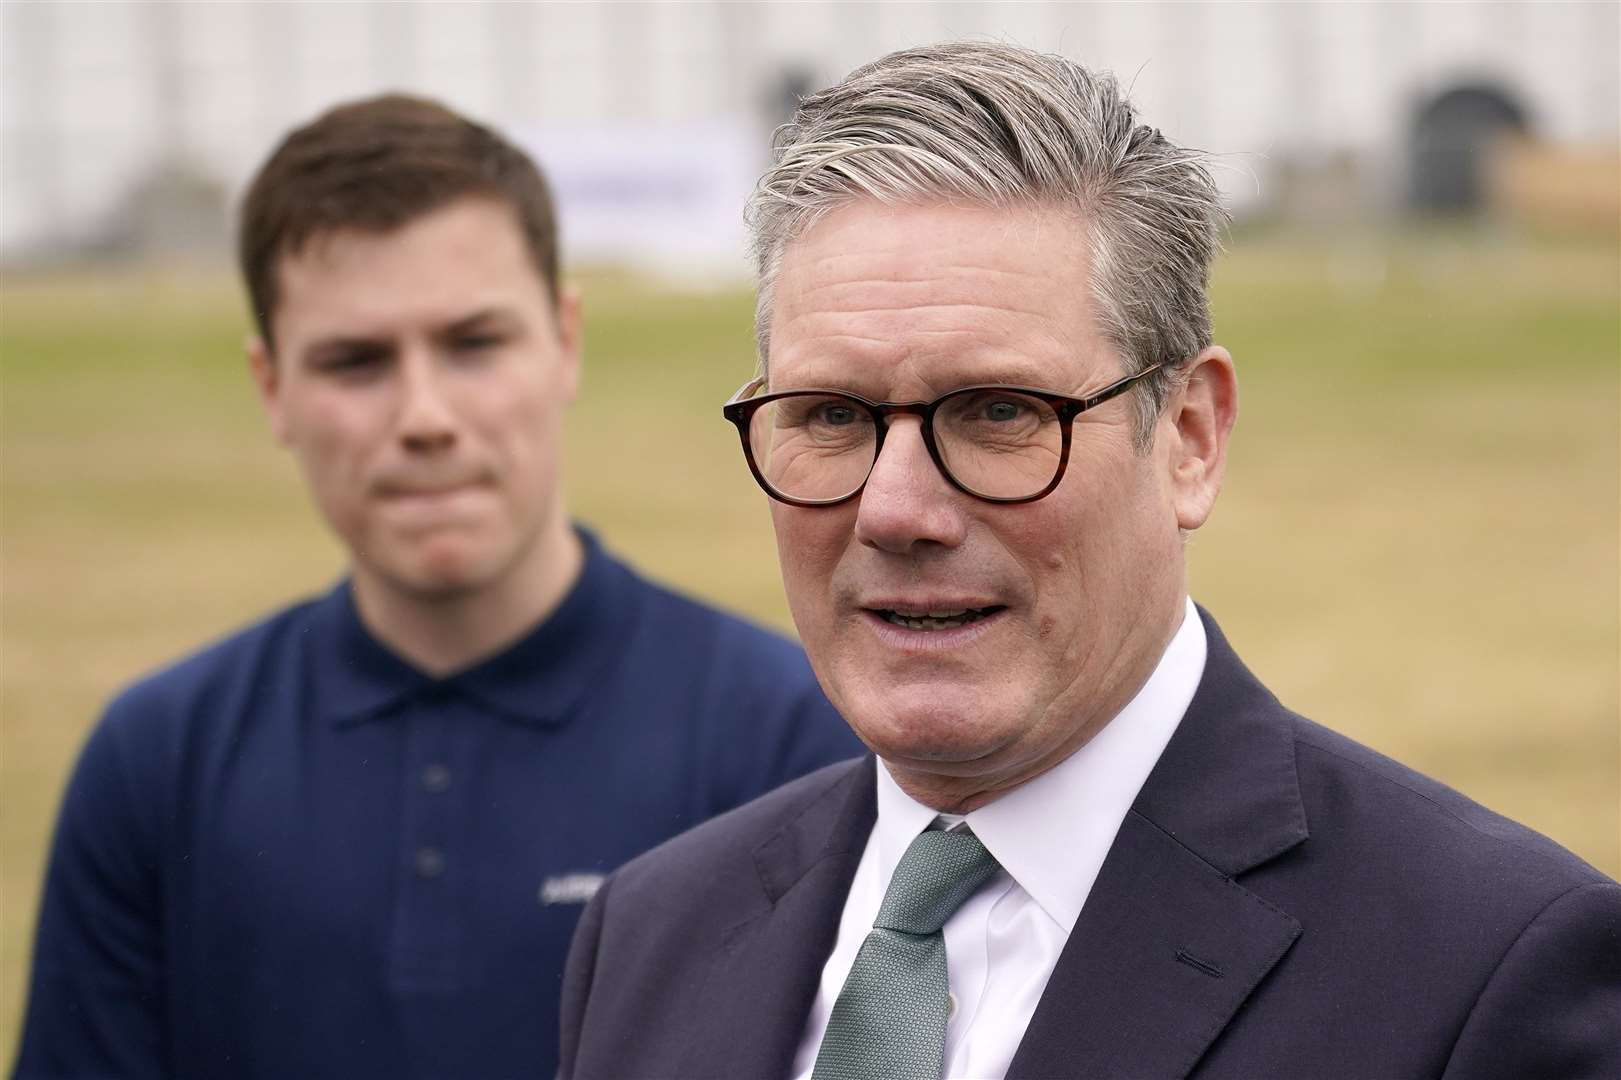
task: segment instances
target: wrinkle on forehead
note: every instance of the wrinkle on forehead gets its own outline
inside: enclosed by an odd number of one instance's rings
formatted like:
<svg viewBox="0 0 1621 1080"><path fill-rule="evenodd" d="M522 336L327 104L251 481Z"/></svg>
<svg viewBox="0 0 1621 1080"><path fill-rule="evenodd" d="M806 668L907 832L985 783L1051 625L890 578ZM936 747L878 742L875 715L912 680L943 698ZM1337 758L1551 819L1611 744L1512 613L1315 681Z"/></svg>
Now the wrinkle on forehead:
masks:
<svg viewBox="0 0 1621 1080"><path fill-rule="evenodd" d="M1056 275L1076 278L1076 286L1084 285L1084 268L1078 256L1075 265L1061 265L1036 272L1033 267L999 265L994 261L965 261L958 257L954 262L927 262L927 249L889 249L859 252L827 251L819 245L813 253L794 252L799 257L787 259L777 286L778 308L815 304L852 314L885 308L916 305L920 308L972 304L989 285L1022 291L1023 283L1046 282ZM937 294L942 298L935 304L921 304L913 297ZM1035 308L1012 308L1026 314L1040 314ZM907 260L906 266L896 263L898 254Z"/></svg>
<svg viewBox="0 0 1621 1080"><path fill-rule="evenodd" d="M778 274L778 287L786 277L795 277L802 288L814 289L827 283L861 279L906 284L931 284L948 275L1030 277L1031 268L1023 256L1052 227L1068 234L1065 265L1045 269L1042 274L1067 271L1085 281L1089 262L1083 224L1067 211L1041 207L998 209L983 207L920 206L883 207L858 201L832 212L785 248ZM924 216L928 219L928 228L915 227Z"/></svg>
<svg viewBox="0 0 1621 1080"><path fill-rule="evenodd" d="M857 203L829 215L787 248L776 285L770 369L774 385L862 385L875 396L949 389L975 382L1023 382L1069 393L1080 388L1112 353L1092 320L1084 232L1073 216L1036 208L907 207L890 210ZM1032 258L1034 246L1047 249L1046 260ZM1063 234L1054 246L1054 228Z"/></svg>
<svg viewBox="0 0 1621 1080"><path fill-rule="evenodd" d="M792 386L906 383L937 394L971 383L1031 384L1061 392L1075 392L1087 381L1088 357L1098 351L1097 339L1078 338L1072 312L1023 306L1001 307L991 303L863 306L846 310L792 310L777 332L771 367L773 390ZM871 390L880 398L889 391Z"/></svg>

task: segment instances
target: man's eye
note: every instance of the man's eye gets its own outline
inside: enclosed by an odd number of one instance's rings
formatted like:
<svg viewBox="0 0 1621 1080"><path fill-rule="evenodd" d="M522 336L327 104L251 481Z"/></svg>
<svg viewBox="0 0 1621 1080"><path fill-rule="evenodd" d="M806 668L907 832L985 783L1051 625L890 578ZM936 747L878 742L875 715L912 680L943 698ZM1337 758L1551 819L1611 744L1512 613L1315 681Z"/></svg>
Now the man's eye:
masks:
<svg viewBox="0 0 1621 1080"><path fill-rule="evenodd" d="M492 334L476 334L458 337L454 342L454 346L458 351L471 352L482 351L495 348L502 344L504 339L500 335Z"/></svg>
<svg viewBox="0 0 1621 1080"><path fill-rule="evenodd" d="M954 403L955 407L950 410L958 422L968 424L989 423L999 425L1010 424L1029 419L1032 413L1031 405L1020 398L991 394L975 394Z"/></svg>
<svg viewBox="0 0 1621 1080"><path fill-rule="evenodd" d="M832 426L843 426L856 422L859 417L858 410L848 405L836 403L829 403L822 406L818 411L816 418L818 422Z"/></svg>
<svg viewBox="0 0 1621 1080"><path fill-rule="evenodd" d="M1007 400L987 402L983 408L983 415L987 420L1003 422L1018 420L1022 411L1022 406L1019 402Z"/></svg>
<svg viewBox="0 0 1621 1080"><path fill-rule="evenodd" d="M380 369L387 356L382 351L355 351L330 355L319 360L316 364L317 370L335 374L357 374Z"/></svg>
<svg viewBox="0 0 1621 1080"><path fill-rule="evenodd" d="M996 439L1023 438L1057 419L1052 410L1041 401L1021 394L990 389L970 392L948 399L936 416L937 431L962 434L973 438Z"/></svg>

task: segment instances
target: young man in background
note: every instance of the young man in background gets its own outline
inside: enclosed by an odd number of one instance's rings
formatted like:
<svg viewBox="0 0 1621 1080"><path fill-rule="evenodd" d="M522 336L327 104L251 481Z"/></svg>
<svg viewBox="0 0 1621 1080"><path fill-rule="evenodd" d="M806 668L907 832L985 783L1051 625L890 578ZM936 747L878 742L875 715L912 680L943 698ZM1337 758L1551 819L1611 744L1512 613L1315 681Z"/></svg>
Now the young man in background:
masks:
<svg viewBox="0 0 1621 1080"><path fill-rule="evenodd" d="M576 916L605 872L663 839L810 769L859 751L793 644L645 582L570 523L560 485L561 421L579 380L581 302L559 279L556 225L546 184L532 162L495 133L428 101L392 96L342 105L288 136L253 179L241 209L239 254L257 325L249 362L274 433L298 460L314 500L351 555L347 581L138 683L115 699L84 751L65 797L46 881L18 1077L547 1077L555 1070L558 982Z"/></svg>

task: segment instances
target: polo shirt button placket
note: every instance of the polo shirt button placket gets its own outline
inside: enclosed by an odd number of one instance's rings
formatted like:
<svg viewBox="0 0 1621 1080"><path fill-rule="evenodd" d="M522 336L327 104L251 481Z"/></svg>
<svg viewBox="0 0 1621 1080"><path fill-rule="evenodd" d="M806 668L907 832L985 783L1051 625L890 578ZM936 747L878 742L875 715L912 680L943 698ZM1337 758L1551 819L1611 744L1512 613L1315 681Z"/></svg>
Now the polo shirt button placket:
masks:
<svg viewBox="0 0 1621 1080"><path fill-rule="evenodd" d="M463 935L459 931L460 870L451 865L451 849L460 839L455 824L463 792L457 788L457 771L465 764L456 757L456 731L465 728L467 706L449 685L437 685L423 690L403 718L406 727L400 855L405 879L396 895L397 912L393 921L393 965L399 988L415 991L431 988L437 991L454 989L458 985Z"/></svg>

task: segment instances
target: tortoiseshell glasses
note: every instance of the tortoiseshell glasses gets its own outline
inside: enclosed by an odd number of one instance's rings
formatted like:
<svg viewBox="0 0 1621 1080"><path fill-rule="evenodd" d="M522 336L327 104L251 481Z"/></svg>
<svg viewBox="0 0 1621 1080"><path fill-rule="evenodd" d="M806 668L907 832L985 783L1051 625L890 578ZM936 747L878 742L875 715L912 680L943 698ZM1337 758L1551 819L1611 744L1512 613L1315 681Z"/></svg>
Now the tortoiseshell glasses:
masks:
<svg viewBox="0 0 1621 1080"><path fill-rule="evenodd" d="M750 471L769 496L799 507L832 506L859 495L881 451L891 416L918 415L925 445L936 466L954 487L972 496L995 503L1024 503L1042 498L1058 487L1068 462L1074 417L1120 395L1165 365L1158 362L1086 396L1075 397L1022 386L980 385L959 388L928 402L878 402L834 389L797 389L751 397L763 383L752 379L723 407L723 415L737 427Z"/></svg>

